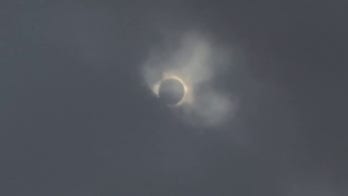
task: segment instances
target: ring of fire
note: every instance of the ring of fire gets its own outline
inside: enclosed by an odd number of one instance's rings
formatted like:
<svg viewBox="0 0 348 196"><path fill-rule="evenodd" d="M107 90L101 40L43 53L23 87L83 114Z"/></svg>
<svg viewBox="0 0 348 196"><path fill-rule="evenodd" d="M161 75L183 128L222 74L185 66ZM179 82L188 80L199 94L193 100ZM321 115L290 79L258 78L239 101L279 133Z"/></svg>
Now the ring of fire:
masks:
<svg viewBox="0 0 348 196"><path fill-rule="evenodd" d="M175 80L179 82L180 82L183 87L184 94L180 101L179 100L176 104L170 105L168 106L176 107L183 106L181 105L193 103L192 102L193 100L192 92L192 88L189 82L186 81L188 80L184 80L182 76L180 78L179 74L168 73L164 73L161 79L153 85L152 90L157 97L159 97L159 95L160 87L163 81L170 80Z"/></svg>

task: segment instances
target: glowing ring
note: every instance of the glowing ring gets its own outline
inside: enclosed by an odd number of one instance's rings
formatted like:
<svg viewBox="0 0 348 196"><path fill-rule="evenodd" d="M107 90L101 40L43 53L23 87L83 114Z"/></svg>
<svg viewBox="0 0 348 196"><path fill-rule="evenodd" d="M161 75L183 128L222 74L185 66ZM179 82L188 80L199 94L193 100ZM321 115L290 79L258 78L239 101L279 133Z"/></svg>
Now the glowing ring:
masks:
<svg viewBox="0 0 348 196"><path fill-rule="evenodd" d="M158 98L159 96L159 90L162 83L164 81L172 79L178 81L183 86L184 94L180 101L175 104L169 104L169 106L176 107L183 105L185 103L191 103L192 101L191 89L183 79L177 75L173 74L165 73L162 78L161 80L154 84L152 89L154 93Z"/></svg>

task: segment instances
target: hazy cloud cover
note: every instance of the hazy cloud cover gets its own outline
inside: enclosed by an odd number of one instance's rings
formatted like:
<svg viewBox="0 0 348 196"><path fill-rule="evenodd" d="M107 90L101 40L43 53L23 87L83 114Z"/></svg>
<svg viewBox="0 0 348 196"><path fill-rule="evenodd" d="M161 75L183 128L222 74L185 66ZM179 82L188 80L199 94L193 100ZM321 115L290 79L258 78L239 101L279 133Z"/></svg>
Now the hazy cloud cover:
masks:
<svg viewBox="0 0 348 196"><path fill-rule="evenodd" d="M243 0L225 1L186 0L162 1L61 0L57 1L32 0L0 1L0 90L0 195L56 196L98 196L158 196L177 195L184 196L254 196L346 196L348 183L347 128L346 118L348 94L347 90L347 1L306 1L300 0L278 1L272 0L252 2ZM189 81L194 90L191 104L175 109L160 105L150 87L161 78L163 72L172 72Z"/></svg>

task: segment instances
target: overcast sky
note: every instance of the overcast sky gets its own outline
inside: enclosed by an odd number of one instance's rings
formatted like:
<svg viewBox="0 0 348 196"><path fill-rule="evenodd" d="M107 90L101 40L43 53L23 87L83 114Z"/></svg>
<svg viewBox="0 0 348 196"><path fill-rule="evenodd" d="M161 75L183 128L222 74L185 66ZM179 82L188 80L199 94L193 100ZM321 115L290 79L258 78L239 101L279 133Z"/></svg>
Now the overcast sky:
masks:
<svg viewBox="0 0 348 196"><path fill-rule="evenodd" d="M253 2L242 0L220 1L193 0L173 1L65 0L56 1L42 0L1 0L0 8L0 195L11 196L206 196L348 196L348 132L347 119L348 1L300 0L270 0ZM232 50L233 61L214 79L214 86L222 92L238 97L238 109L228 121L213 127L195 126L186 123L168 108L159 102L145 84L141 72L151 49L166 46L166 39L194 30L207 35L216 43Z"/></svg>

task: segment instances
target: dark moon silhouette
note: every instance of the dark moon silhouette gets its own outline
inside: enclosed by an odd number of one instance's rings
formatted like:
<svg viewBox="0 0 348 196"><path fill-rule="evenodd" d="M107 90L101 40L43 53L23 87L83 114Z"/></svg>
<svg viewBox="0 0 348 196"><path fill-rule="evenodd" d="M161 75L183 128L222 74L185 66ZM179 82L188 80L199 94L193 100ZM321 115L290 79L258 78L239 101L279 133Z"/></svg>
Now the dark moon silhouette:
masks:
<svg viewBox="0 0 348 196"><path fill-rule="evenodd" d="M167 79L163 81L162 81L159 87L159 96L162 101L167 105L175 105L179 103L182 99L185 93L184 87L182 83L176 79Z"/></svg>

